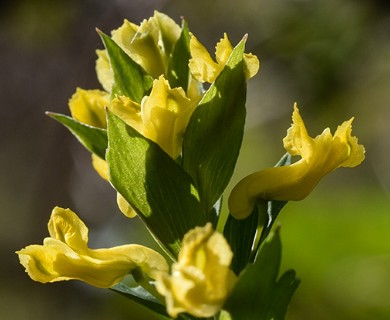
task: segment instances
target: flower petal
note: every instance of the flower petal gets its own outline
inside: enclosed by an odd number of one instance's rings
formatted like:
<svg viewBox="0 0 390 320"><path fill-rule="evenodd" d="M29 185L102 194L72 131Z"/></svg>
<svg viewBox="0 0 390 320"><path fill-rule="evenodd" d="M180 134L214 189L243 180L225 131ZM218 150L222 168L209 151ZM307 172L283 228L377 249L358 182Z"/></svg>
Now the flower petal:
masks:
<svg viewBox="0 0 390 320"><path fill-rule="evenodd" d="M109 105L110 101L109 94L103 91L99 90L85 90L78 87L76 91L73 95L69 101L69 106L71 114L74 119L86 124L97 127L102 128L106 128L106 116L104 108Z"/></svg>
<svg viewBox="0 0 390 320"><path fill-rule="evenodd" d="M210 223L203 227L197 227L187 233L184 237L181 251L179 253L178 262L172 265L172 271L171 275L161 273L156 280L156 286L158 291L166 297L167 311L172 317L176 317L179 313L186 312L197 317L210 317L214 315L219 311L232 288L235 282L236 278L234 274L229 267L233 256L231 249L223 235L213 230Z"/></svg>
<svg viewBox="0 0 390 320"><path fill-rule="evenodd" d="M192 57L189 62L189 67L191 71L192 76L198 81L212 83L216 78L218 74L218 63L214 62L206 48L202 45L194 35L191 35L190 44L190 49Z"/></svg>
<svg viewBox="0 0 390 320"><path fill-rule="evenodd" d="M313 139L308 134L297 107L295 105L293 115L293 124L288 130L287 135L283 140L286 151L293 155L301 156L300 160L288 166L269 168L254 173L244 178L233 188L228 201L231 214L238 219L244 219L251 213L258 199L287 201L294 200L301 200L307 196L324 176L339 167L355 167L364 160L364 147L359 145L356 137L351 136L352 128L352 119L340 125L333 137L328 127L321 134Z"/></svg>
<svg viewBox="0 0 390 320"><path fill-rule="evenodd" d="M48 223L48 227L49 233L51 238L58 240L66 244L71 248L83 251L87 250L88 236L88 230L85 225L74 212L69 209L64 209L59 207L55 207L52 212L50 219Z"/></svg>
<svg viewBox="0 0 390 320"><path fill-rule="evenodd" d="M113 81L113 73L110 64L108 56L106 50L96 50L96 55L97 53L98 58L96 61L96 66L95 66L97 77L100 83L106 92L110 93L112 88Z"/></svg>
<svg viewBox="0 0 390 320"><path fill-rule="evenodd" d="M144 20L139 27L131 22L125 20L122 26L112 32L112 39L136 62L143 67L145 71L149 73L152 77L156 78L167 71L169 58L174 45L180 36L181 28L169 17L159 12L155 11L154 16L147 20Z"/></svg>
<svg viewBox="0 0 390 320"><path fill-rule="evenodd" d="M88 230L82 221L70 210L56 207L53 211L49 224L50 238L44 239L43 245L31 245L17 252L21 263L25 267L26 271L32 279L43 283L67 280L80 280L97 287L108 288L119 282L129 273L136 268L140 268L150 278L155 279L160 272L167 273L168 265L165 259L158 253L153 250L143 246L133 244L104 249L88 249L87 244L87 236Z"/></svg>
<svg viewBox="0 0 390 320"><path fill-rule="evenodd" d="M171 88L167 80L162 76L158 79L154 80L153 87L149 97L146 97L142 102L141 111L144 128L144 135L155 142L168 154L175 159L180 155L182 146L182 138L190 118L200 98L191 99L187 98L183 88Z"/></svg>
<svg viewBox="0 0 390 320"><path fill-rule="evenodd" d="M224 68L233 50L233 48L226 33L224 33L224 37L217 43L215 53L217 62L214 62L207 50L198 40L195 36L191 35L190 44L191 57L189 64L190 70L194 78L201 82L206 82L210 83L214 82L217 77ZM247 80L257 74L260 65L257 57L252 54L244 54L243 60L244 62L244 72Z"/></svg>

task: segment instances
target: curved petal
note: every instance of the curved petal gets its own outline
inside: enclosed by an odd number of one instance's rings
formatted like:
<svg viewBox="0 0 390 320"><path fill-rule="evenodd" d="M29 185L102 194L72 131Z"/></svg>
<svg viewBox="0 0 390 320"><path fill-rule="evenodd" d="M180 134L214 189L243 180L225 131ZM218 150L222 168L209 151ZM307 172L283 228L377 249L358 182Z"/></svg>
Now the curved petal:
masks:
<svg viewBox="0 0 390 320"><path fill-rule="evenodd" d="M52 212L51 216L48 223L48 230L51 238L58 240L66 244L71 248L81 251L87 250L88 236L88 230L85 225L74 212L69 209L64 209L59 207L55 207Z"/></svg>
<svg viewBox="0 0 390 320"><path fill-rule="evenodd" d="M134 218L137 214L133 208L120 193L117 193L117 204L120 210L126 217L130 218Z"/></svg>
<svg viewBox="0 0 390 320"><path fill-rule="evenodd" d="M156 286L158 291L165 296L168 312L172 317L176 317L179 313L186 312L197 317L210 317L214 315L219 311L232 288L235 282L236 278L234 274L229 267L233 256L231 249L223 235L213 230L210 223L203 227L197 227L187 233L184 237L182 247L179 253L178 262L173 264L171 275L161 273L156 280Z"/></svg>
<svg viewBox="0 0 390 320"><path fill-rule="evenodd" d="M145 97L142 103L141 109L142 121L144 128L144 135L155 142L167 153L174 159L180 155L182 146L182 138L192 113L201 97L194 99L189 99L182 88L171 88L167 80L162 75L158 79L154 80L153 87L149 97Z"/></svg>
<svg viewBox="0 0 390 320"><path fill-rule="evenodd" d="M98 80L106 92L110 93L112 88L113 81L113 75L108 56L106 50L96 50L97 58L95 67Z"/></svg>
<svg viewBox="0 0 390 320"><path fill-rule="evenodd" d="M191 58L189 62L189 66L192 76L197 80L201 82L205 82L212 83L216 78L218 74L217 72L218 68L218 63L214 62L206 48L202 45L194 35L191 35L190 44Z"/></svg>
<svg viewBox="0 0 390 320"><path fill-rule="evenodd" d="M106 128L106 116L104 108L110 104L110 99L108 93L100 90L86 90L79 88L77 88L75 93L74 93L69 101L69 106L71 114L74 119L86 124L97 127L102 128Z"/></svg>
<svg viewBox="0 0 390 320"><path fill-rule="evenodd" d="M283 140L286 151L293 155L301 156L300 160L288 166L269 168L254 173L244 178L233 188L228 201L231 214L238 219L244 219L251 213L258 199L287 201L292 200L301 200L307 196L324 176L339 167L353 167L359 165L364 159L364 147L358 144L357 138L352 136L352 119L340 125L333 136L328 127L321 134L313 139L308 134L297 107L295 106L292 118L294 123L288 130L287 135Z"/></svg>
<svg viewBox="0 0 390 320"><path fill-rule="evenodd" d="M226 33L224 33L224 37L217 43L215 53L217 63L213 60L207 50L194 35L191 35L190 44L191 58L189 64L191 73L195 79L201 82L206 82L210 83L214 82L217 77L224 68L233 50L233 48ZM254 55L245 53L243 58L244 64L244 72L247 80L257 74L260 64L258 58Z"/></svg>
<svg viewBox="0 0 390 320"><path fill-rule="evenodd" d="M136 62L144 68L152 77L156 78L162 74L166 73L168 66L169 57L176 42L180 38L181 28L171 18L159 12L155 11L154 16L147 20L145 20L138 26L126 20L121 27L112 32L112 39Z"/></svg>
<svg viewBox="0 0 390 320"><path fill-rule="evenodd" d="M168 272L168 265L163 256L151 249L140 245L132 244L103 249L88 249L87 244L87 236L88 230L82 221L70 210L56 207L53 211L49 224L50 238L45 238L42 245L31 245L17 252L21 264L25 267L26 271L32 279L43 283L67 280L80 280L97 287L108 288L119 282L129 273L136 268L140 268L145 274L154 280L158 274Z"/></svg>

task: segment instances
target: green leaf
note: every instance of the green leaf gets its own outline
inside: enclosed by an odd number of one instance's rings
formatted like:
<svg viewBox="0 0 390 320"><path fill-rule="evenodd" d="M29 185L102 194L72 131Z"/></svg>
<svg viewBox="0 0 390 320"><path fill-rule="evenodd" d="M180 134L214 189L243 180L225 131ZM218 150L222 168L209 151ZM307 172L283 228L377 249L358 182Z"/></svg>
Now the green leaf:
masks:
<svg viewBox="0 0 390 320"><path fill-rule="evenodd" d="M256 251L261 244L266 238L270 232L280 212L287 203L289 201L281 201L273 200L269 201L259 200L257 207L258 207L260 216L262 217L260 221L258 221L262 223L262 231L260 239L255 249ZM282 166L286 166L291 164L291 155L287 153L276 163L275 167Z"/></svg>
<svg viewBox="0 0 390 320"><path fill-rule="evenodd" d="M105 154L108 144L107 131L103 129L87 125L76 120L68 116L60 114L48 112L46 114L59 122L69 129L86 149L100 157L100 158L105 159Z"/></svg>
<svg viewBox="0 0 390 320"><path fill-rule="evenodd" d="M111 94L113 96L127 96L133 101L140 104L143 97L149 93L152 87L153 79L149 74L118 46L111 38L100 31L98 31L104 44L108 54L112 71L113 71L114 81Z"/></svg>
<svg viewBox="0 0 390 320"><path fill-rule="evenodd" d="M259 247L269 234L276 219L281 210L287 202L285 201L269 201L259 200L253 211L246 219L238 220L229 215L226 223L224 227L224 236L228 241L234 253L232 268L235 273L238 274L242 271L249 262L253 262ZM291 157L289 154L285 154L278 162L275 166L289 165L291 162Z"/></svg>
<svg viewBox="0 0 390 320"><path fill-rule="evenodd" d="M292 297L300 283L300 279L296 278L296 274L294 270L288 270L281 276L274 289L272 297L272 303L270 307L275 320L280 319L284 319L287 309Z"/></svg>
<svg viewBox="0 0 390 320"><path fill-rule="evenodd" d="M181 240L186 232L196 226L205 225L207 221L206 216L200 205L198 194L189 175L167 154L155 143L143 136L112 113L108 111L108 128L109 146L106 158L109 166L110 180L115 188L133 207L156 239L175 257L180 249Z"/></svg>
<svg viewBox="0 0 390 320"><path fill-rule="evenodd" d="M167 77L171 87L173 88L178 87L182 87L186 93L188 88L190 75L189 67L190 51L190 38L187 21L183 20L182 27L182 31L180 36L176 43L169 63Z"/></svg>
<svg viewBox="0 0 390 320"><path fill-rule="evenodd" d="M156 298L140 286L134 287L130 287L122 283L119 283L110 289L121 294L127 298L145 307L154 313L155 313L155 316L162 320L166 320L171 319L167 313L164 305L159 302Z"/></svg>
<svg viewBox="0 0 390 320"><path fill-rule="evenodd" d="M291 270L287 272L277 281L281 259L281 243L278 229L268 237L261 247L258 255L254 264L249 264L246 269L242 272L235 287L224 308L230 312L233 320L280 320L284 319L288 305L292 296L299 284L299 280L295 276L295 272Z"/></svg>
<svg viewBox="0 0 390 320"><path fill-rule="evenodd" d="M233 216L229 215L225 224L223 233L225 237L229 243L234 255L233 254L232 268L235 273L238 274L243 270L250 261L252 250L253 244L255 237L258 224L258 217L257 206L252 214L245 219L241 220L236 220Z"/></svg>
<svg viewBox="0 0 390 320"><path fill-rule="evenodd" d="M245 107L246 95L246 83L243 66L243 56L245 41L245 37L233 50L225 67L214 83L210 86L192 116L185 132L183 143L183 167L192 177L199 192L200 198L205 210L209 211L214 204L219 198L229 182L235 166L241 145L244 127L246 111Z"/></svg>

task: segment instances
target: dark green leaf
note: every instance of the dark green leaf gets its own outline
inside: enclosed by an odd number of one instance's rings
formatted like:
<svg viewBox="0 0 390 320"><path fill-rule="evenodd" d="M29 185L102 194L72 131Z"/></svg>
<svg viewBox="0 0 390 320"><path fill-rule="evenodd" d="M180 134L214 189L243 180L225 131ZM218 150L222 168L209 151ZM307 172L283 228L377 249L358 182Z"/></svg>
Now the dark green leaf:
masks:
<svg viewBox="0 0 390 320"><path fill-rule="evenodd" d="M277 201L269 201L259 200L252 213L246 219L238 220L229 215L224 228L224 236L228 241L234 253L232 265L233 271L237 274L242 271L249 262L253 262L257 252L258 248L268 235L271 230L276 218L281 210L287 202ZM287 165L291 163L291 157L286 153L275 166Z"/></svg>
<svg viewBox="0 0 390 320"><path fill-rule="evenodd" d="M254 264L249 264L246 269L242 272L234 289L225 306L225 309L230 312L233 320L283 320L291 298L299 283L293 271L287 271L277 282L281 259L281 243L278 228L274 233L270 235L262 245L258 255Z"/></svg>
<svg viewBox="0 0 390 320"><path fill-rule="evenodd" d="M300 284L300 279L296 278L296 274L294 270L287 270L281 277L277 283L274 289L272 297L272 302L270 308L275 320L280 319L284 319L289 304L291 300L294 293Z"/></svg>
<svg viewBox="0 0 390 320"><path fill-rule="evenodd" d="M122 283L118 283L118 284L111 288L111 290L115 291L121 294L131 300L147 308L154 313L154 316L162 320L171 320L172 318L167 314L165 306L152 295L141 286L135 287L130 287ZM194 320L199 319L187 314L179 314L176 319L181 320Z"/></svg>
<svg viewBox="0 0 390 320"><path fill-rule="evenodd" d="M136 287L130 287L122 283L118 283L118 284L111 288L113 290L123 295L129 299L141 305L154 312L157 317L162 320L166 320L171 319L167 313L164 305L160 303L157 299L144 289L140 286Z"/></svg>
<svg viewBox="0 0 390 320"><path fill-rule="evenodd" d="M48 115L62 124L69 129L86 149L100 157L100 158L105 159L105 154L108 144L107 131L103 129L95 127L90 126L82 123L68 116L60 114L47 112L47 116Z"/></svg>
<svg viewBox="0 0 390 320"><path fill-rule="evenodd" d="M183 20L182 31L180 37L177 41L175 45L169 65L167 77L171 87L182 87L186 93L187 92L189 81L190 74L189 69L190 49L190 38L189 33L188 26L185 20Z"/></svg>
<svg viewBox="0 0 390 320"><path fill-rule="evenodd" d="M214 229L217 229L218 222L221 212L222 208L222 204L223 200L222 196L221 196L216 203L215 203L208 216L209 216L209 220L212 224Z"/></svg>
<svg viewBox="0 0 390 320"><path fill-rule="evenodd" d="M226 223L224 229L224 235L229 243L234 255L233 254L232 268L235 273L238 274L244 269L250 260L254 241L258 224L258 217L257 206L253 213L245 219L242 220L238 220L229 215Z"/></svg>
<svg viewBox="0 0 390 320"><path fill-rule="evenodd" d="M243 67L243 57L245 38L234 49L225 67L216 80L207 91L192 116L185 132L183 143L183 166L193 179L198 190L202 204L208 213L219 198L229 182L234 169L241 145L245 120L246 82Z"/></svg>
<svg viewBox="0 0 390 320"><path fill-rule="evenodd" d="M196 226L205 225L207 218L200 205L198 195L191 178L177 163L156 144L143 136L112 113L108 111L108 128L109 146L107 154L111 182L116 189L133 207L147 226L149 230L164 247L169 249L170 254L176 256L180 247L181 240L186 232Z"/></svg>
<svg viewBox="0 0 390 320"><path fill-rule="evenodd" d="M262 231L260 239L255 249L257 252L257 249L266 238L270 232L282 208L286 205L288 201L281 201L273 200L269 201L259 200L257 207L258 207L260 216L262 217ZM286 166L291 164L291 155L287 153L276 163L275 167L282 166Z"/></svg>
<svg viewBox="0 0 390 320"><path fill-rule="evenodd" d="M114 80L111 95L113 96L128 96L131 100L140 104L143 97L149 93L152 87L153 79L149 74L118 46L111 38L100 31L98 31L105 46L108 54L111 68L113 72Z"/></svg>

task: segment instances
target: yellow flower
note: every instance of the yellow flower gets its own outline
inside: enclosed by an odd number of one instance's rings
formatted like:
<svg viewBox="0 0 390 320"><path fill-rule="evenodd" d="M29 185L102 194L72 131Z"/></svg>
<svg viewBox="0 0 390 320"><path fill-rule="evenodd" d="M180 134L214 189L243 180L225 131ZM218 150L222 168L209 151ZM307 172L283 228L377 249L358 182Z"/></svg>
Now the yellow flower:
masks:
<svg viewBox="0 0 390 320"><path fill-rule="evenodd" d="M154 80L152 90L149 96L145 96L140 105L134 102L129 98L125 96L119 96L110 101L109 94L103 91L97 90L85 90L78 88L68 103L73 118L89 125L103 128L107 127L104 108L107 107L124 121L147 138L155 142L168 154L175 159L180 155L182 147L182 139L187 125L193 112L201 97L199 96L192 98L187 97L182 88L171 88L167 80L162 76ZM103 179L109 181L107 162L95 155L92 155L92 163L94 168ZM137 214L127 201L118 193L117 198L118 208L128 217L133 217Z"/></svg>
<svg viewBox="0 0 390 320"><path fill-rule="evenodd" d="M69 101L69 106L71 114L74 119L86 124L97 127L102 128L107 128L106 120L106 116L104 108L109 105L110 101L110 97L108 93L100 90L86 90L79 88L77 88L75 93L74 93Z"/></svg>
<svg viewBox="0 0 390 320"><path fill-rule="evenodd" d="M146 137L157 143L165 152L175 159L180 155L182 146L182 138L192 113L199 101L200 97L193 99L188 98L182 88L175 88L171 89L167 80L161 75L158 79L154 80L152 90L149 96L144 97L140 105L132 101L127 97L118 97L113 99L111 106L111 110L128 124Z"/></svg>
<svg viewBox="0 0 390 320"><path fill-rule="evenodd" d="M365 158L363 145L359 145L356 137L351 136L353 118L339 125L333 137L328 127L321 134L313 139L308 134L297 107L295 106L292 118L293 122L283 141L285 150L293 156L301 156L300 160L288 166L269 168L252 174L246 177L237 184L232 191L228 201L231 214L238 219L244 219L251 213L258 199L287 201L291 200L300 201L307 196L325 175L340 167L354 167L360 164Z"/></svg>
<svg viewBox="0 0 390 320"><path fill-rule="evenodd" d="M166 297L167 310L170 316L175 317L182 312L186 312L197 317L211 317L219 311L235 283L236 277L229 267L233 256L233 254L225 238L219 233L214 231L210 223L203 227L197 227L187 233L184 237L181 250L180 250L177 262L172 265L172 271L170 276L166 273L161 273L157 276L156 283L156 287L160 294Z"/></svg>
<svg viewBox="0 0 390 320"><path fill-rule="evenodd" d="M194 35L191 35L190 44L190 49L192 57L190 60L189 65L193 77L199 81L204 82L212 83L224 68L233 49L233 48L225 32L224 37L217 43L215 55L216 55L216 63L211 57L207 50L198 40ZM249 54L244 54L244 69L247 80L255 75L256 75L259 69L259 60L255 55Z"/></svg>
<svg viewBox="0 0 390 320"><path fill-rule="evenodd" d="M17 252L21 264L25 267L26 271L33 280L43 283L67 280L80 280L97 287L108 288L119 282L129 273L136 268L140 268L146 275L153 279L161 272L168 272L168 265L165 259L158 253L144 246L133 244L101 249L88 249L88 229L75 213L68 209L56 207L53 211L48 226L50 237L44 239L43 245L31 245Z"/></svg>
<svg viewBox="0 0 390 320"><path fill-rule="evenodd" d="M176 42L180 38L181 29L179 25L168 16L155 10L153 17L142 22L139 26L125 19L122 26L117 29L112 31L112 39L137 63L149 74L154 78L158 78L161 75L166 74L168 68L170 55ZM112 79L112 75L108 61L106 50L97 50L98 58L96 64L96 69L99 80L104 88L109 92L111 91Z"/></svg>

